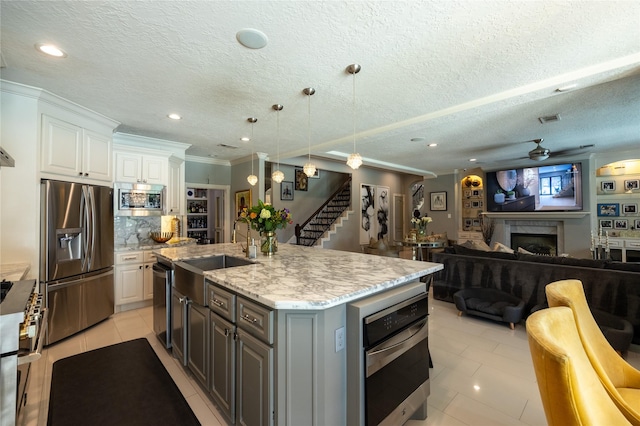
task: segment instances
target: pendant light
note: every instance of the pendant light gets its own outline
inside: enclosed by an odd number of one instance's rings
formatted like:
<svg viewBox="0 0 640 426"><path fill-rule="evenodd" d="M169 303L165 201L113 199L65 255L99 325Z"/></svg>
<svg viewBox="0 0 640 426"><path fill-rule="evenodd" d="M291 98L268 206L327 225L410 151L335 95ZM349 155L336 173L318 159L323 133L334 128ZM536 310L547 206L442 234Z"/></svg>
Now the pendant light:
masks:
<svg viewBox="0 0 640 426"><path fill-rule="evenodd" d="M281 183L284 179L284 173L279 170L279 156L280 158L279 149L279 141L280 137L279 126L279 112L283 109L283 105L279 104L275 104L271 107L277 112L277 166L276 170L272 174L272 180L277 183Z"/></svg>
<svg viewBox="0 0 640 426"><path fill-rule="evenodd" d="M303 167L304 174L310 177L314 176L316 169L315 165L311 161L310 153L311 141L311 97L315 92L315 88L307 88L303 89L303 93L308 96L308 161Z"/></svg>
<svg viewBox="0 0 640 426"><path fill-rule="evenodd" d="M354 143L353 152L349 156L347 160L347 165L353 169L358 169L362 163L362 158L358 152L357 154L356 143L356 90L355 77L357 73L361 70L361 66L358 64L350 64L346 69L347 72L353 75L353 145Z"/></svg>
<svg viewBox="0 0 640 426"><path fill-rule="evenodd" d="M248 183L253 186L257 183L258 177L254 173L254 154L253 150L254 144L253 140L254 138L254 123L257 122L257 118L251 117L246 120L251 123L251 137L250 141L251 145L251 174L247 178Z"/></svg>

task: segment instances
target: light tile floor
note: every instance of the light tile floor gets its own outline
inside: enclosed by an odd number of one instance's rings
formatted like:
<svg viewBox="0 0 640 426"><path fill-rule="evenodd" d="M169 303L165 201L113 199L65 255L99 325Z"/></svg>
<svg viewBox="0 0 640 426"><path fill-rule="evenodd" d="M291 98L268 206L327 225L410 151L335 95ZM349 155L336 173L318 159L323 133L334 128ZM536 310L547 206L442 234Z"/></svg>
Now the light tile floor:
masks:
<svg viewBox="0 0 640 426"><path fill-rule="evenodd" d="M428 417L425 421L409 420L406 426L467 425L545 425L546 421L538 392L524 325L520 324L513 331L506 325L471 317L459 317L453 304L430 299L430 349L434 364L431 374L431 392L428 402ZM141 337L147 338L202 424L206 426L226 425L224 419L199 385L162 346L152 333L152 307L118 313L101 323L77 335L44 349L42 359L33 365L27 404L22 411L18 425L46 425L52 367L56 360L82 352ZM629 352L627 360L640 369L640 352Z"/></svg>

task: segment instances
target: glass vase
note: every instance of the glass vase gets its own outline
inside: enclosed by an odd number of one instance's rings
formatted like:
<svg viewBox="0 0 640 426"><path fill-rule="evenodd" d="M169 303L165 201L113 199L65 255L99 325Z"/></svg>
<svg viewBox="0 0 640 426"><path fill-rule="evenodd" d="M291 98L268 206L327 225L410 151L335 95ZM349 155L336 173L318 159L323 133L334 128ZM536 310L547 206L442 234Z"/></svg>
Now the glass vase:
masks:
<svg viewBox="0 0 640 426"><path fill-rule="evenodd" d="M266 231L262 233L261 251L264 255L268 256L272 256L273 254L277 252L277 240L276 235L274 231Z"/></svg>

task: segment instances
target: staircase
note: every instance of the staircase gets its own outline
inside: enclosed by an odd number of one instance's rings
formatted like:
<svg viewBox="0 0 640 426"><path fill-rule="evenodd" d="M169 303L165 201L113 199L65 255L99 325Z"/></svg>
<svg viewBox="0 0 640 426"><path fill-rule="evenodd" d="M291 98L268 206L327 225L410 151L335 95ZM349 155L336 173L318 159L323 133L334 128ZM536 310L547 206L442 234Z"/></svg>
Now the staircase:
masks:
<svg viewBox="0 0 640 426"><path fill-rule="evenodd" d="M331 227L336 221L343 216L345 211L349 209L351 202L351 177L349 177L333 195L305 222L301 225L297 224L295 231L297 245L314 246L318 241Z"/></svg>

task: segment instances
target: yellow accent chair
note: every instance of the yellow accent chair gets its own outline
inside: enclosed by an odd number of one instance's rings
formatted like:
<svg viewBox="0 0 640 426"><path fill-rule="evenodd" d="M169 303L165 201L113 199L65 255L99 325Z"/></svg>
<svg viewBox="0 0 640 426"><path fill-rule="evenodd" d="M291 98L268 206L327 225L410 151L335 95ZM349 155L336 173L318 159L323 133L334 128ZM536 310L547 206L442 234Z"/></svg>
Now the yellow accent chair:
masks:
<svg viewBox="0 0 640 426"><path fill-rule="evenodd" d="M557 307L537 311L530 315L526 322L529 345L539 389L547 421L550 426L585 425L629 425L630 423L616 406L604 388L593 368L582 345L571 309L564 307Z"/></svg>
<svg viewBox="0 0 640 426"><path fill-rule="evenodd" d="M611 398L630 422L635 425L640 426L640 372L624 360L613 348L606 339L595 320L589 308L581 280L570 279L553 282L545 287L546 296L550 307L568 306L573 313L578 331L585 351L595 371Z"/></svg>

